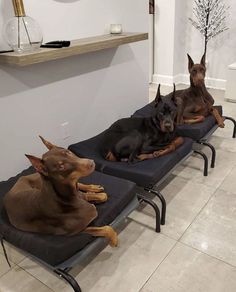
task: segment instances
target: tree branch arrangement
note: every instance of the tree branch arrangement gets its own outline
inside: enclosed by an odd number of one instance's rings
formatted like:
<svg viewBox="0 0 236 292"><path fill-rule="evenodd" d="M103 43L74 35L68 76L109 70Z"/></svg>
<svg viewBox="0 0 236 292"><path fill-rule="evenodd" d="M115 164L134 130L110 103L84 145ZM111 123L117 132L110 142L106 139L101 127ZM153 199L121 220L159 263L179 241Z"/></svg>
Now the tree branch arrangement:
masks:
<svg viewBox="0 0 236 292"><path fill-rule="evenodd" d="M203 35L204 39L204 52L206 55L207 49L207 45L209 41L225 31L229 29L226 24L227 14L228 9L229 11L229 6L226 5L223 0L194 0L193 9L193 18L189 18L189 20L194 27Z"/></svg>

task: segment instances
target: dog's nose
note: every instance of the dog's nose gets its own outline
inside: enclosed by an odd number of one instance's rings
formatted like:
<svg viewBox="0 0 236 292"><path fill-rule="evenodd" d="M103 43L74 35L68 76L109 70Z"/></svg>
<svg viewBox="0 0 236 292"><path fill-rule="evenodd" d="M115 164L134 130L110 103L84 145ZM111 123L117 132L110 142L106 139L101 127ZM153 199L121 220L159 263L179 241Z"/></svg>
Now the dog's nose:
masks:
<svg viewBox="0 0 236 292"><path fill-rule="evenodd" d="M172 124L170 123L165 123L165 128L167 131L171 131L172 129Z"/></svg>

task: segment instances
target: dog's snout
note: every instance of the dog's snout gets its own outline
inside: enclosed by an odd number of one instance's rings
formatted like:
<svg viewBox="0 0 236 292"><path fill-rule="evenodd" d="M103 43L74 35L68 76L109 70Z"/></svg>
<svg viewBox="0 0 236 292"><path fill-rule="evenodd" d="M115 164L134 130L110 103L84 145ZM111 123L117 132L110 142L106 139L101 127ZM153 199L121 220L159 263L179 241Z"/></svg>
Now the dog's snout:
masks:
<svg viewBox="0 0 236 292"><path fill-rule="evenodd" d="M164 125L166 131L172 131L173 129L173 124L170 122L166 122Z"/></svg>
<svg viewBox="0 0 236 292"><path fill-rule="evenodd" d="M204 84L204 75L202 73L198 73L193 80L193 81L196 87L197 86L201 86L202 84L203 82Z"/></svg>
<svg viewBox="0 0 236 292"><path fill-rule="evenodd" d="M171 128L172 127L172 123L168 122L166 122L165 125L166 128Z"/></svg>

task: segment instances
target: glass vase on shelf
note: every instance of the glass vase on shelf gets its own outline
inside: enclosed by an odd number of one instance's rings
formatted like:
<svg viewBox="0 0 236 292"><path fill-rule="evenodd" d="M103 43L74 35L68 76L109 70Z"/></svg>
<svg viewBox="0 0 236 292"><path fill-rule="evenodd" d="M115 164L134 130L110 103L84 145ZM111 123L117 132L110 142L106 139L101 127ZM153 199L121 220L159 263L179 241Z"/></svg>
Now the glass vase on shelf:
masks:
<svg viewBox="0 0 236 292"><path fill-rule="evenodd" d="M21 53L25 52L32 51L39 49L42 43L43 39L41 30L39 26L36 21L32 17L26 16L24 8L23 0L12 0L13 5L15 14L15 17L8 20L4 26L4 32L3 32L5 39L11 48L16 52Z"/></svg>

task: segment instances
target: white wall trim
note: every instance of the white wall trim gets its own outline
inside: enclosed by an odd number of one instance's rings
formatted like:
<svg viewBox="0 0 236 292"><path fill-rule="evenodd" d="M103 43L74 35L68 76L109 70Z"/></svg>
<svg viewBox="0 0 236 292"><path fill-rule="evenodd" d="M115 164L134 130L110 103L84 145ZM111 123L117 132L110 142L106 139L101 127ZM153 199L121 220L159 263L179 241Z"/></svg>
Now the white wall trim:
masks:
<svg viewBox="0 0 236 292"><path fill-rule="evenodd" d="M153 77L153 83L158 84L169 85L173 84L174 79L173 76L164 75L154 74Z"/></svg>
<svg viewBox="0 0 236 292"><path fill-rule="evenodd" d="M157 84L161 83L160 84L172 86L173 83L180 84L189 84L189 75L185 74L179 74L174 76L164 75L154 74L153 77L153 83ZM222 79L218 79L206 77L206 85L207 87L216 89L225 90L226 86L226 80Z"/></svg>

